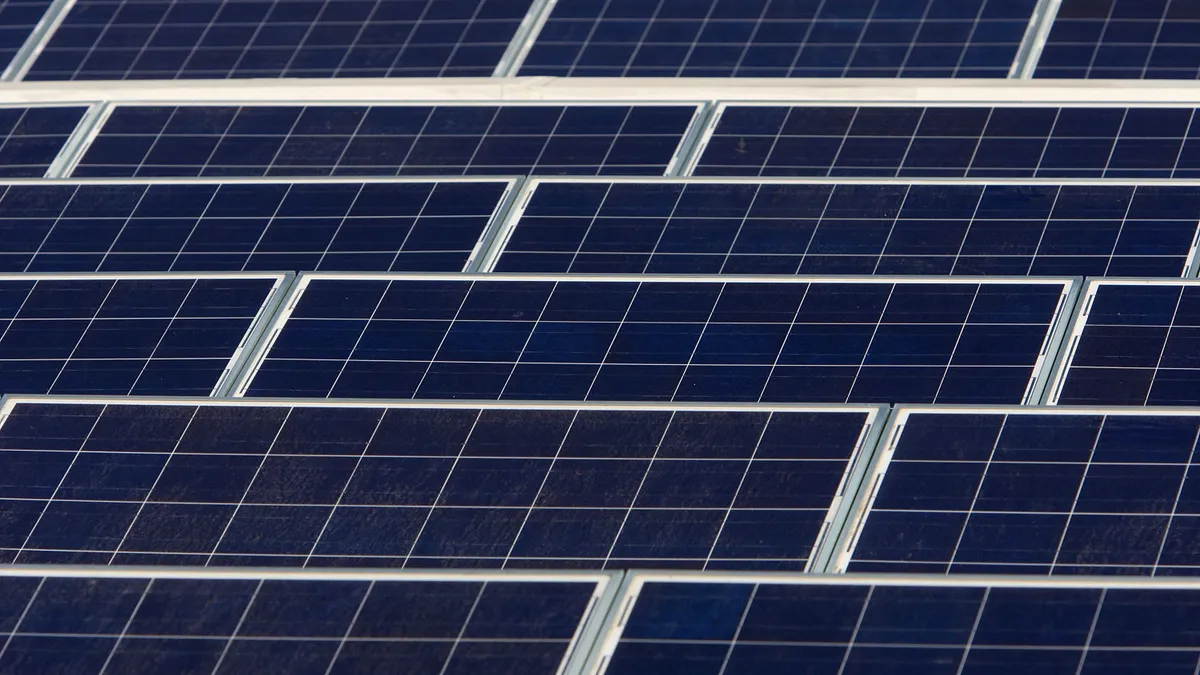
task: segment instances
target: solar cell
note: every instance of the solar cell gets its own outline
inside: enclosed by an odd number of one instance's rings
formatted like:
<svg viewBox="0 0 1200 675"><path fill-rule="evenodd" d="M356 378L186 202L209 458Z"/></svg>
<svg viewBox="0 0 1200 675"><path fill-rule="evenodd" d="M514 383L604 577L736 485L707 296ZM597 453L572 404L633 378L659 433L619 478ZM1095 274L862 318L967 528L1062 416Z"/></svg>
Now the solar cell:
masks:
<svg viewBox="0 0 1200 675"><path fill-rule="evenodd" d="M492 269L501 272L766 274L953 274L1180 277L1191 267L1200 213L1200 187L1177 185L931 184L805 183L755 180L729 181L701 180L637 181L532 180L520 207L510 216Z"/></svg>
<svg viewBox="0 0 1200 675"><path fill-rule="evenodd" d="M390 0L383 2L344 0L291 0L284 2L261 0L77 0L32 65L26 80L92 80L299 77L408 77L491 76L530 7L532 0Z"/></svg>
<svg viewBox="0 0 1200 675"><path fill-rule="evenodd" d="M264 105L230 106L165 105L123 105L114 107L72 174L78 177L224 176L560 175L663 175L674 166L678 146L699 113L697 105L599 105L585 104L562 105Z"/></svg>
<svg viewBox="0 0 1200 675"><path fill-rule="evenodd" d="M866 484L875 488L846 530L857 530L857 538L846 541L837 566L852 572L924 572L928 573L1193 575L1200 572L1196 543L1200 528L1200 511L1196 507L1196 472L1192 469L1200 426L1197 411L1090 409L975 409L900 409L883 445L883 454Z"/></svg>
<svg viewBox="0 0 1200 675"><path fill-rule="evenodd" d="M1197 338L1200 327L1200 281L1194 280L1090 280L1064 352L1047 401L1052 404L1092 405L1200 405L1200 365Z"/></svg>
<svg viewBox="0 0 1200 675"><path fill-rule="evenodd" d="M898 277L768 277L558 276L338 275L319 274L302 276L238 392L252 396L687 401L1021 403L1037 393L1044 354L1061 328L1057 318L1074 284L1067 280L1046 278L1022 280Z"/></svg>
<svg viewBox="0 0 1200 675"><path fill-rule="evenodd" d="M797 106L721 104L715 125L701 142L694 174L704 176L846 176L909 177L1184 178L1200 176L1200 124L1192 125L1195 109L1176 107L1045 107Z"/></svg>
<svg viewBox="0 0 1200 675"><path fill-rule="evenodd" d="M461 271L474 260L479 240L512 187L512 181L461 179L428 180L412 179L400 181L309 180L295 181L201 181L97 182L61 181L0 184L0 272L64 272L310 270L365 271Z"/></svg>
<svg viewBox="0 0 1200 675"><path fill-rule="evenodd" d="M5 672L94 674L143 672L230 675L258 673L408 673L557 675L577 647L580 630L595 623L593 604L607 593L613 582L601 575L518 575L411 574L390 572L306 574L144 570L119 573L92 568L65 570L26 568L0 573L4 601L0 608L0 669Z"/></svg>
<svg viewBox="0 0 1200 675"><path fill-rule="evenodd" d="M52 0L0 0L0 71L4 71L11 66L13 60L48 10Z"/></svg>
<svg viewBox="0 0 1200 675"><path fill-rule="evenodd" d="M975 675L1009 673L1112 675L1132 672L1187 675L1196 671L1200 647L1196 631L1200 586L1189 582L1161 583L1111 579L1075 583L1035 580L1022 583L988 577L948 580L780 576L766 577L678 576L672 579L651 573L637 575L621 602L632 603L632 610L618 618L601 645L594 672L610 675L681 672L693 675L753 675L762 673Z"/></svg>
<svg viewBox="0 0 1200 675"><path fill-rule="evenodd" d="M586 76L723 77L1007 77L1037 0L842 0L835 2L780 0L565 0L553 4L553 9L519 70L520 75Z"/></svg>
<svg viewBox="0 0 1200 675"><path fill-rule="evenodd" d="M0 510L11 515L0 535L0 561L6 563L357 567L808 569L834 520L843 515L843 491L867 469L859 457L881 425L880 409L868 407L700 407L556 405L256 403L205 400L53 399L47 401L9 400L0 430L0 462L9 469L0 481Z"/></svg>
<svg viewBox="0 0 1200 675"><path fill-rule="evenodd" d="M224 386L248 341L248 332L256 328L256 319L282 285L283 275L124 276L100 275L17 275L0 275L0 393L9 394L207 395Z"/></svg>
<svg viewBox="0 0 1200 675"><path fill-rule="evenodd" d="M1166 79L1200 79L1200 6L1193 0L1062 0L1034 75L1043 78Z"/></svg>
<svg viewBox="0 0 1200 675"><path fill-rule="evenodd" d="M26 107L0 107L0 177L40 177L44 176L88 109L82 106L57 107L47 106ZM0 6L0 21L3 21L3 10ZM5 30L0 27L0 38Z"/></svg>

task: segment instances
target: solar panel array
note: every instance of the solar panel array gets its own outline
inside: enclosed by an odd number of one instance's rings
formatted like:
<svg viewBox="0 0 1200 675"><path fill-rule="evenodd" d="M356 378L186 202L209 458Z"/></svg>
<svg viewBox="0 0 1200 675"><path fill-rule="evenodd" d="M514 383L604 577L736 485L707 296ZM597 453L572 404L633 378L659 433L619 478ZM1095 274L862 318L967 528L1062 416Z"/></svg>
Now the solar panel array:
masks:
<svg viewBox="0 0 1200 675"><path fill-rule="evenodd" d="M482 672L555 675L565 663L581 627L590 619L592 601L610 581L599 576L562 576L545 580L484 576L460 578L433 575L373 574L288 575L279 573L224 575L206 573L117 575L85 568L46 576L7 572L0 576L4 599L0 615L0 668L10 672L98 674L108 672L158 672L239 674L270 671L291 673L336 672Z"/></svg>
<svg viewBox="0 0 1200 675"><path fill-rule="evenodd" d="M844 0L835 3L774 0L720 0L712 3L687 0L563 0L556 2L519 70L520 75L635 77L1008 77L1037 0L914 0L906 1Z"/></svg>
<svg viewBox="0 0 1200 675"><path fill-rule="evenodd" d="M288 0L285 4L266 0L192 0L183 4L165 0L76 0L35 61L26 79L36 80L211 79L281 77L483 77L491 76L533 0L390 0L386 3L345 1L324 2Z"/></svg>
<svg viewBox="0 0 1200 675"><path fill-rule="evenodd" d="M1200 416L1165 411L1092 411L1014 408L987 410L902 409L872 480L874 490L853 527L859 530L843 549L839 566L850 571L1021 574L1196 575L1200 564L1193 552L1200 527L1196 505L1196 473L1191 469L1200 432Z"/></svg>
<svg viewBox="0 0 1200 675"><path fill-rule="evenodd" d="M700 568L806 569L826 534L871 426L881 421L876 408L668 408L445 406L215 405L203 401L130 404L119 399L101 403L16 403L0 429L0 460L8 469L0 490L10 522L0 543L0 559L19 564L46 563L396 567L617 568L656 566Z"/></svg>
<svg viewBox="0 0 1200 675"><path fill-rule="evenodd" d="M1196 670L1200 649L1195 631L1199 587L1191 585L1096 583L1087 586L1047 583L1020 585L999 581L822 580L772 577L667 579L651 574L638 577L625 598L633 607L604 645L608 675L660 672L687 672L699 675L770 673L996 673L1028 670L1039 673L1187 673Z"/></svg>
<svg viewBox="0 0 1200 675"><path fill-rule="evenodd" d="M638 182L634 181L535 181L521 211L509 220L511 229L493 268L498 272L554 273L1051 275L1172 277L1186 274L1200 218L1200 188L1188 186L1009 184L828 184L774 181Z"/></svg>
<svg viewBox="0 0 1200 675"><path fill-rule="evenodd" d="M0 184L0 272L187 272L267 270L460 271L472 261L478 243L512 186L511 180L446 180L409 181L149 182L56 182Z"/></svg>
<svg viewBox="0 0 1200 675"><path fill-rule="evenodd" d="M381 106L119 106L111 112L72 174L78 177L245 176L542 175L663 175L673 164L680 143L696 115L697 106L562 105L502 106L479 105Z"/></svg>
<svg viewBox="0 0 1200 675"><path fill-rule="evenodd" d="M1193 126L1194 108L1047 107L787 106L724 104L717 122L703 145L693 172L700 176L927 177L984 178L1196 178L1200 173L1200 125Z"/></svg>
<svg viewBox="0 0 1200 675"><path fill-rule="evenodd" d="M1198 675L1199 526L1193 465L1200 438L1200 98L1184 84L1081 82L1085 79L1200 79L1195 0L0 0L0 613L0 673L603 675L950 674Z"/></svg>

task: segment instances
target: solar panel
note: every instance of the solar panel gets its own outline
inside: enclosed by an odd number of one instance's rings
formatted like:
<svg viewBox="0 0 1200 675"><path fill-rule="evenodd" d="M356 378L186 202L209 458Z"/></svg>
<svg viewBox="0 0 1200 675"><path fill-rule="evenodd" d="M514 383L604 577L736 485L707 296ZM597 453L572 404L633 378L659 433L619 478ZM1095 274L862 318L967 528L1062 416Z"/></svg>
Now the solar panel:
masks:
<svg viewBox="0 0 1200 675"><path fill-rule="evenodd" d="M463 179L426 180L412 179L401 181L214 181L85 182L65 181L0 184L0 272L244 271L249 270L424 271L459 272L474 260L479 240L512 187L512 181Z"/></svg>
<svg viewBox="0 0 1200 675"><path fill-rule="evenodd" d="M1069 584L1031 579L1025 583L987 577L950 580L780 576L764 577L677 576L671 579L651 573L637 575L621 601L633 609L615 620L594 663L597 674L687 673L697 675L750 675L758 673L876 674L922 673L936 675L1015 673L1104 675L1120 673L1186 674L1195 672L1200 646L1195 628L1200 587L1191 582L1158 583L1108 579Z"/></svg>
<svg viewBox="0 0 1200 675"><path fill-rule="evenodd" d="M835 2L780 0L663 0L657 3L640 0L566 0L556 3L518 72L522 75L629 77L1007 77L1032 15L1037 0L842 0Z"/></svg>
<svg viewBox="0 0 1200 675"><path fill-rule="evenodd" d="M0 72L11 66L13 60L51 5L51 0L0 0Z"/></svg>
<svg viewBox="0 0 1200 675"><path fill-rule="evenodd" d="M386 2L231 0L77 0L32 65L26 80L92 80L299 77L490 77L530 7L532 0L390 0Z"/></svg>
<svg viewBox="0 0 1200 675"><path fill-rule="evenodd" d="M1200 7L1192 0L1062 0L1035 72L1035 78L1176 79L1196 80L1200 75Z"/></svg>
<svg viewBox="0 0 1200 675"><path fill-rule="evenodd" d="M910 402L1021 403L1040 389L1041 362L1061 327L1056 320L1074 284L1062 279L1005 280L965 278L661 277L374 275L341 276L320 274L302 277L238 390L239 395L374 398L818 402Z"/></svg>
<svg viewBox="0 0 1200 675"><path fill-rule="evenodd" d="M1200 124L1192 125L1194 108L1048 107L795 106L722 104L715 126L700 146L695 176L846 176L911 177L1184 178L1200 176Z"/></svg>
<svg viewBox="0 0 1200 675"><path fill-rule="evenodd" d="M71 570L27 568L5 571L0 577L4 600L0 613L0 668L3 672L92 674L141 672L234 675L254 673L462 673L557 675L577 648L584 629L595 623L593 605L611 589L612 580L599 575L517 575L412 574L389 572L312 574L142 570L119 573L89 567Z"/></svg>
<svg viewBox="0 0 1200 675"><path fill-rule="evenodd" d="M1102 276L1182 276L1192 266L1200 212L1200 186L1176 186L1013 184L891 184L689 180L652 181L536 180L530 184L521 206L508 218L503 247L492 269L501 272L767 274L941 274Z"/></svg>
<svg viewBox="0 0 1200 675"><path fill-rule="evenodd" d="M1200 405L1200 364L1197 360L1196 335L1200 325L1200 281L1192 280L1090 280L1064 352L1047 401L1051 404L1086 405Z"/></svg>
<svg viewBox="0 0 1200 675"><path fill-rule="evenodd" d="M78 177L412 175L663 175L675 164L677 149L697 115L697 105L454 105L407 106L293 105L205 106L187 105L115 106L72 174Z"/></svg>
<svg viewBox="0 0 1200 675"><path fill-rule="evenodd" d="M1197 411L1101 409L1010 408L1006 409L900 408L882 446L882 455L866 484L874 487L847 528L859 534L845 542L837 566L851 572L894 572L1016 574L1195 575L1200 569L1195 543L1200 527L1195 471L1191 469L1200 428Z"/></svg>
<svg viewBox="0 0 1200 675"><path fill-rule="evenodd" d="M0 463L9 468L0 483L0 509L11 515L0 537L0 559L5 563L354 567L808 569L834 520L843 515L843 493L867 468L858 458L881 426L881 411L870 407L631 406L451 404L274 403L168 399L9 400L0 429Z"/></svg>
<svg viewBox="0 0 1200 675"><path fill-rule="evenodd" d="M283 281L282 275L127 276L18 274L0 276L0 393L103 395L207 395L223 386L246 345L257 319Z"/></svg>
<svg viewBox="0 0 1200 675"><path fill-rule="evenodd" d="M0 177L40 177L44 176L88 109L82 106L60 107L34 106L30 107L0 107ZM4 21L4 8L0 6L0 21ZM0 27L0 37L5 32Z"/></svg>

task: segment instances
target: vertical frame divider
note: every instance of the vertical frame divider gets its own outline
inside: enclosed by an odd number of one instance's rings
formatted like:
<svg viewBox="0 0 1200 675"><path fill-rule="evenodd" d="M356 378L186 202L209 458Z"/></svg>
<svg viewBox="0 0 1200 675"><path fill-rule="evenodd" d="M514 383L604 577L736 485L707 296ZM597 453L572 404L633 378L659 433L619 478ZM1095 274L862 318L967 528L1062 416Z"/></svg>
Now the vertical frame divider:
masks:
<svg viewBox="0 0 1200 675"><path fill-rule="evenodd" d="M702 104L696 117L679 145L664 177L683 177L690 176L696 160L696 155L702 151L702 147L709 136L714 122L718 105L717 101L709 101Z"/></svg>
<svg viewBox="0 0 1200 675"><path fill-rule="evenodd" d="M1040 0L1034 9L1029 25L1020 45L1007 79L1031 80L1048 38L1052 26L1060 8L1062 0Z"/></svg>
<svg viewBox="0 0 1200 675"><path fill-rule="evenodd" d="M249 328L237 355L231 364L229 371L212 394L212 398L232 398L234 393L241 385L243 379L251 374L247 372L253 367L263 342L271 332L283 307L292 296L301 275L287 273L265 302L258 316Z"/></svg>
<svg viewBox="0 0 1200 675"><path fill-rule="evenodd" d="M545 24L557 0L533 0L531 7L519 26L510 43L508 48L502 56L493 73L492 77L515 77Z"/></svg>
<svg viewBox="0 0 1200 675"><path fill-rule="evenodd" d="M13 59L0 76L0 81L7 82L13 82L22 81L29 71L35 61L74 5L76 0L54 0L49 6L42 18L32 31L15 55Z"/></svg>
<svg viewBox="0 0 1200 675"><path fill-rule="evenodd" d="M113 108L109 102L100 102L92 105L83 117L45 173L45 178L69 178L83 156L107 120Z"/></svg>
<svg viewBox="0 0 1200 675"><path fill-rule="evenodd" d="M471 257L463 271L467 273L488 272L492 271L519 215L530 195L536 180L526 177L518 177L499 205L492 220L482 234L475 254Z"/></svg>

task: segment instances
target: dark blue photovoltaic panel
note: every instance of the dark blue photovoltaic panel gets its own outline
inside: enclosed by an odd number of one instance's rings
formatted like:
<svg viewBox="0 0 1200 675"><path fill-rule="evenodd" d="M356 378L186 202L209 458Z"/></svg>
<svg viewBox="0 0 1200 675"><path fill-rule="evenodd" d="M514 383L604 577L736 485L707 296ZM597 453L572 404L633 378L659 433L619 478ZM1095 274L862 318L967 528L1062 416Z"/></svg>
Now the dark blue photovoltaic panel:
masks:
<svg viewBox="0 0 1200 675"><path fill-rule="evenodd" d="M54 182L0 185L0 272L109 272L286 270L291 271L462 271L510 185L506 182L429 182L126 183L120 184Z"/></svg>
<svg viewBox="0 0 1200 675"><path fill-rule="evenodd" d="M285 2L258 0L77 0L35 61L26 80L209 79L295 77L490 77L531 5L531 0L289 0Z"/></svg>
<svg viewBox="0 0 1200 675"><path fill-rule="evenodd" d="M1095 283L1085 301L1082 327L1073 350L1066 355L1054 403L1084 405L1200 405L1200 286L1193 282L1163 282L1149 284L1127 283Z"/></svg>
<svg viewBox="0 0 1200 675"><path fill-rule="evenodd" d="M263 305L280 281L279 277L160 277L115 279L110 277L40 277L36 275L11 275L0 279L0 393L103 395L209 395L221 380Z"/></svg>
<svg viewBox="0 0 1200 675"><path fill-rule="evenodd" d="M906 675L996 675L1013 673L1111 675L1134 673L1186 675L1195 671L1200 653L1200 640L1194 627L1200 619L1200 588L1188 587L1057 587L1050 583L1033 586L945 582L919 585L811 582L673 582L650 579L642 587L604 675L642 675L653 673L700 675L760 675L767 673Z"/></svg>
<svg viewBox="0 0 1200 675"><path fill-rule="evenodd" d="M1177 79L1194 80L1200 78L1200 4L1193 0L1063 0L1055 18L1046 44L1037 65L1035 77L1046 78L1137 79Z"/></svg>
<svg viewBox="0 0 1200 675"><path fill-rule="evenodd" d="M698 276L675 281L631 276L584 282L563 276L527 280L498 277L386 277L341 279L313 276L251 379L240 388L250 396L686 401L1023 403L1069 283L1061 280L957 282L916 278L820 280L786 276L758 283Z"/></svg>
<svg viewBox="0 0 1200 675"><path fill-rule="evenodd" d="M1110 276L1182 276L1200 219L1200 186L1053 185L910 185L671 182L579 182L538 182L495 266L497 272L732 274L930 274Z"/></svg>
<svg viewBox="0 0 1200 675"><path fill-rule="evenodd" d="M554 175L664 175L695 115L697 106L560 105L438 106L117 106L74 170L75 177L233 176Z"/></svg>
<svg viewBox="0 0 1200 675"><path fill-rule="evenodd" d="M51 0L0 0L0 72L8 67L17 53L24 44L51 4Z"/></svg>
<svg viewBox="0 0 1200 675"><path fill-rule="evenodd" d="M596 589L596 581L549 577L546 581L471 580L467 577L426 579L339 577L297 579L284 576L229 578L201 573L188 577L121 577L80 574L69 576L0 576L0 627L5 635L0 645L0 671L8 673L70 673L74 675L102 675L106 673L175 673L229 675L257 673L457 673L555 675L567 653Z"/></svg>
<svg viewBox="0 0 1200 675"><path fill-rule="evenodd" d="M961 412L914 411L899 420L902 428L890 459L876 469L883 477L845 567L849 572L912 572L916 573L1194 575L1200 572L1200 480L1192 467L1200 428L1200 416L1036 412L1016 409Z"/></svg>
<svg viewBox="0 0 1200 675"><path fill-rule="evenodd" d="M916 107L788 107L732 106L725 108L693 174L700 176L787 176L1137 178L1180 178L1200 176L1200 124L1192 124L1194 108Z"/></svg>
<svg viewBox="0 0 1200 675"><path fill-rule="evenodd" d="M800 0L559 0L520 69L519 75L695 77L1007 77L1037 0Z"/></svg>
<svg viewBox="0 0 1200 675"><path fill-rule="evenodd" d="M0 107L0 177L43 177L86 112L87 107ZM0 21L4 10L0 7ZM0 37L4 33L0 27Z"/></svg>
<svg viewBox="0 0 1200 675"><path fill-rule="evenodd" d="M0 480L0 509L11 515L0 535L0 562L23 564L90 564L366 567L778 569L804 571L869 422L877 421L873 409L706 410L369 407L279 407L140 404L16 404L0 431L0 458L8 477Z"/></svg>

